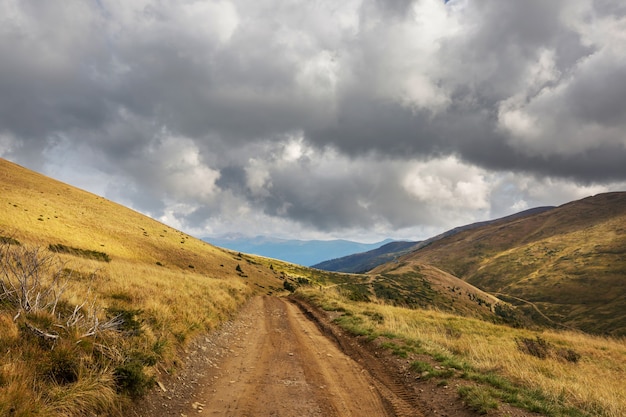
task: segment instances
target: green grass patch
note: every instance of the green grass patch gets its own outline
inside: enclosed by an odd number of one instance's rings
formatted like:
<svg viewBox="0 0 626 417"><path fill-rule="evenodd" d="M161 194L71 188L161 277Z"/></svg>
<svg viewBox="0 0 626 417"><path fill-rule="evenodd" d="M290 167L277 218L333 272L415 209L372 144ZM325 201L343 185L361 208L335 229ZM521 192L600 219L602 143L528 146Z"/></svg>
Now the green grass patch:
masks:
<svg viewBox="0 0 626 417"><path fill-rule="evenodd" d="M404 345L400 345L390 341L382 343L380 347L391 350L394 355L404 358L408 357L409 352L413 352L415 350L410 346Z"/></svg>
<svg viewBox="0 0 626 417"><path fill-rule="evenodd" d="M347 331L351 334L357 336L368 336L373 335L373 329L372 329L366 325L365 321L362 317L349 314L345 314L335 319L334 322Z"/></svg>
<svg viewBox="0 0 626 417"><path fill-rule="evenodd" d="M411 363L410 368L412 371L420 373L425 372L431 372L434 370L431 364L427 362L421 361L415 361Z"/></svg>
<svg viewBox="0 0 626 417"><path fill-rule="evenodd" d="M430 363L418 360L411 363L410 368L413 372L420 374L420 379L443 378L451 378L455 376L455 370L448 368L442 368L438 369L432 366ZM447 380L446 383L447 386Z"/></svg>
<svg viewBox="0 0 626 417"><path fill-rule="evenodd" d="M432 356L438 361L442 366L458 370L465 371L471 368L470 365L462 361L455 357L439 353Z"/></svg>
<svg viewBox="0 0 626 417"><path fill-rule="evenodd" d="M470 409L480 414L486 414L491 410L497 409L499 404L492 394L492 390L486 387L472 386L465 386L463 387L459 387L458 391L460 396Z"/></svg>
<svg viewBox="0 0 626 417"><path fill-rule="evenodd" d="M478 396L479 399L485 396L484 392L488 392L490 398L498 399L513 406L551 417L589 417L595 414L589 414L579 409L563 405L558 401L547 397L542 391L525 387L518 386L511 381L504 377L491 372L483 373L472 370L463 374L462 377L480 384L481 396ZM470 393L467 402L470 407L474 409L471 401L474 394ZM465 400L464 394L460 393Z"/></svg>

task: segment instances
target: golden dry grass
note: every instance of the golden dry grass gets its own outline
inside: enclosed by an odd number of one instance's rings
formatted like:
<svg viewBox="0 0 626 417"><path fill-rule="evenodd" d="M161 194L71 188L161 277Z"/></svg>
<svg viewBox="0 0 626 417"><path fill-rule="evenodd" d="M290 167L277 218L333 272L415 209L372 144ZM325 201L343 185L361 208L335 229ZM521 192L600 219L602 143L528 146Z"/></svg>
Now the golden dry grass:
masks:
<svg viewBox="0 0 626 417"><path fill-rule="evenodd" d="M13 319L17 310L14 305L3 301L0 306L0 414L60 416L78 416L88 412L115 412L125 400L118 395L115 378L119 369L137 358L141 362L137 375L144 375L148 382L158 368L174 372L185 344L194 336L212 329L231 316L254 291L249 284L240 279L212 278L192 272L172 270L162 267L123 260L119 260L103 265L95 261L83 261L67 256L58 255L66 271L72 270L64 289L57 315L52 315L45 311L36 314L23 312L17 320ZM65 321L74 306L83 305L86 321L93 312L103 323L117 314L131 313L131 321L136 321L137 329L130 331L103 331L92 337L82 336L88 327L65 328ZM29 332L28 324L61 337L57 341L47 342ZM67 372L71 376L65 380Z"/></svg>
<svg viewBox="0 0 626 417"><path fill-rule="evenodd" d="M500 222L462 232L435 242L402 258L406 262L424 263L436 266L486 291L500 296L513 296L505 299L525 308L532 314L535 307L550 318L544 324L553 322L598 334L626 335L626 318L623 307L626 300L626 282L624 278L626 261L626 192L604 194L577 201L537 215ZM533 302L534 306L522 302L518 299ZM378 269L388 269L391 265L385 265Z"/></svg>
<svg viewBox="0 0 626 417"><path fill-rule="evenodd" d="M52 270L63 271L64 292L56 312L43 311L36 314L23 311L14 319L19 308L8 299L0 300L0 415L31 416L76 416L103 412L118 413L126 397L144 389L159 369L175 372L185 346L195 336L212 329L231 316L252 294L283 286L277 274L251 256L243 256L217 248L131 210L97 196L45 177L0 158L0 245L10 240L19 242L26 251L38 250L40 256L54 259L42 285L50 285ZM132 328L102 331L95 336L84 337L85 328L66 326L65 321L77 304L87 317L97 317L101 324L117 315L123 317ZM73 255L49 252L48 246L59 244L85 251L102 252L110 258L110 263ZM32 334L29 325L57 334L61 337L52 343ZM120 376L129 376L121 388ZM235 270L239 264L243 274Z"/></svg>
<svg viewBox="0 0 626 417"><path fill-rule="evenodd" d="M316 289L299 289L299 292L327 309L345 310L359 318L360 325L368 334L393 335L419 345L431 355L446 355L467 363L474 369L485 374L496 373L523 387L530 389L539 389L554 403L560 403L583 410L588 415L599 415L617 417L626 415L626 340L568 331L533 331L525 329L518 329L432 310L414 310L391 306L380 303L360 303L347 300L337 288ZM525 339L536 340L537 336L553 347L553 354L543 359L524 353L518 346L518 340ZM574 351L581 357L577 362L570 362L557 354L561 349ZM382 320L374 318L383 316Z"/></svg>

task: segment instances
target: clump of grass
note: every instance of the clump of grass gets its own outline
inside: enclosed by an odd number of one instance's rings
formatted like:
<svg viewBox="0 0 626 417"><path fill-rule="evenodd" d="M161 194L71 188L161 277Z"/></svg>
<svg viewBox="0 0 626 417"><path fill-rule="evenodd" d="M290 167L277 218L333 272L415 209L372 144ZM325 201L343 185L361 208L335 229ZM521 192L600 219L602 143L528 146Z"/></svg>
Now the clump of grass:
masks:
<svg viewBox="0 0 626 417"><path fill-rule="evenodd" d="M373 321L380 324L384 322L384 316L378 312L372 311L367 310L362 313L367 316Z"/></svg>
<svg viewBox="0 0 626 417"><path fill-rule="evenodd" d="M364 326L365 320L360 316L348 314L344 314L336 319L334 321L351 334L357 336L367 336L372 335L373 331L371 327Z"/></svg>
<svg viewBox="0 0 626 417"><path fill-rule="evenodd" d="M0 244L4 244L11 245L19 246L22 244L16 239L11 237L5 236L0 236Z"/></svg>
<svg viewBox="0 0 626 417"><path fill-rule="evenodd" d="M156 380L153 376L146 373L146 366L154 365L156 361L152 358L147 358L140 355L132 355L116 367L114 373L114 378L118 391L127 395L133 398L137 398L143 395L154 385Z"/></svg>
<svg viewBox="0 0 626 417"><path fill-rule="evenodd" d="M128 303L132 303L133 299L132 295L126 292L122 291L118 291L111 293L109 296L111 299Z"/></svg>
<svg viewBox="0 0 626 417"><path fill-rule="evenodd" d="M450 378L455 376L455 371L450 368L440 367L434 368L430 363L423 361L418 360L414 361L410 364L410 369L415 372L419 374L421 379L440 378Z"/></svg>
<svg viewBox="0 0 626 417"><path fill-rule="evenodd" d="M106 309L108 317L116 320L119 322L118 329L128 335L140 335L142 323L139 317L143 311L139 309L129 309L117 306L113 306Z"/></svg>
<svg viewBox="0 0 626 417"><path fill-rule="evenodd" d="M381 343L382 348L391 350L392 354L399 357L406 358L409 356L409 352L412 352L413 350L411 347L403 344L398 344L388 341Z"/></svg>
<svg viewBox="0 0 626 417"><path fill-rule="evenodd" d="M70 255L82 257L88 259L106 262L110 262L111 260L110 256L106 253L98 251L78 248L72 247L66 245L60 244L50 244L48 248L52 252L69 254Z"/></svg>
<svg viewBox="0 0 626 417"><path fill-rule="evenodd" d="M551 348L550 344L544 339L538 336L533 339L531 338L521 338L516 340L519 350L527 354L543 359L547 358L550 352Z"/></svg>
<svg viewBox="0 0 626 417"><path fill-rule="evenodd" d="M297 287L296 285L295 285L291 282L287 280L286 279L283 283L283 288L288 291L293 293L294 292L296 291Z"/></svg>
<svg viewBox="0 0 626 417"><path fill-rule="evenodd" d="M91 369L83 367L75 383L62 385L51 384L42 396L41 400L45 408L45 415L58 416L85 416L87 411L94 415L101 415L107 413L111 415L118 414L120 409L114 382L110 373L107 369Z"/></svg>
<svg viewBox="0 0 626 417"><path fill-rule="evenodd" d="M541 359L545 359L549 357L554 357L559 358L571 363L577 363L581 358L581 354L570 348L558 348L539 336L536 336L534 339L525 337L516 339L518 349L522 352Z"/></svg>
<svg viewBox="0 0 626 417"><path fill-rule="evenodd" d="M493 396L490 389L476 386L465 386L463 387L459 387L458 392L461 397L470 408L480 414L487 414L490 410L497 409L499 405L498 401Z"/></svg>

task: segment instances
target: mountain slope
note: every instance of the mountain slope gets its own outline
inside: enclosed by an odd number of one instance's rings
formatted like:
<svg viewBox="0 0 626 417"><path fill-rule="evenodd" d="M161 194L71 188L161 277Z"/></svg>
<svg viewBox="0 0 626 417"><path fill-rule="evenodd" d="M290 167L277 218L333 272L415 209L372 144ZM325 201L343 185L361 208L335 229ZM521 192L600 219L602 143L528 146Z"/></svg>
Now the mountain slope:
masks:
<svg viewBox="0 0 626 417"><path fill-rule="evenodd" d="M399 262L392 267L379 274L372 274L369 284L371 291L378 299L392 305L414 308L423 308L449 312L462 316L479 318L492 322L506 323L517 326L531 324L530 320L507 303L446 272L431 265L414 263Z"/></svg>
<svg viewBox="0 0 626 417"><path fill-rule="evenodd" d="M390 240L369 244L345 240L290 240L261 236L251 238L240 236L227 236L202 239L214 245L240 252L258 255L306 266L309 266L330 258L335 258L359 252L368 251L389 242Z"/></svg>
<svg viewBox="0 0 626 417"><path fill-rule="evenodd" d="M233 315L241 304L254 293L281 290L284 284L276 272L254 257L237 255L217 248L115 203L0 159L0 415L53 416L103 415L116 410L129 398L138 397L149 388L163 370L174 371L189 341Z"/></svg>
<svg viewBox="0 0 626 417"><path fill-rule="evenodd" d="M569 203L551 210L520 218L506 219L440 239L402 258L403 262L434 265L482 289L524 307L538 319L581 329L588 332L626 335L626 314L624 307L626 300L626 193L607 193ZM374 270L381 273L394 267L389 264Z"/></svg>
<svg viewBox="0 0 626 417"><path fill-rule="evenodd" d="M227 262L230 255L181 232L103 198L51 179L4 160L0 160L0 206L2 210L0 216L0 227L4 234L14 235L19 239L41 244L60 243L108 253L112 258L154 263L158 261L165 264L185 269L191 264L205 272L211 271L222 262Z"/></svg>

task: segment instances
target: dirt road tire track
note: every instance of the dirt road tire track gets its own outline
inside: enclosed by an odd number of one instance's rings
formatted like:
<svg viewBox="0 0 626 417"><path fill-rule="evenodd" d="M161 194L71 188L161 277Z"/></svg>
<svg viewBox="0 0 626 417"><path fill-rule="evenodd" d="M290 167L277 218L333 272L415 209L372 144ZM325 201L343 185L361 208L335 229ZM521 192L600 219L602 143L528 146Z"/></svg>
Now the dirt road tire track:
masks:
<svg viewBox="0 0 626 417"><path fill-rule="evenodd" d="M406 385L399 375L391 372L373 353L358 344L355 339L344 336L338 327L330 323L327 317L317 309L313 307L305 301L297 298L290 298L290 301L297 305L308 318L316 324L320 331L330 339L347 355L357 362L366 366L368 372L372 378L377 389L383 400L394 416L401 417L409 416L420 417L424 416L424 410L415 395Z"/></svg>
<svg viewBox="0 0 626 417"><path fill-rule="evenodd" d="M233 355L225 359L221 366L221 377L215 378L212 384L205 384L199 396L205 414L213 416L355 416L384 416L388 415L364 370L343 354L318 331L314 324L304 317L301 311L283 299L272 297L263 297L252 302L260 304L244 343L233 347Z"/></svg>
<svg viewBox="0 0 626 417"><path fill-rule="evenodd" d="M398 413L402 408L393 393L377 379L371 377L366 367L342 352L341 348L321 330L321 324L313 320L305 308L282 298L265 296L252 299L237 318L215 334L191 346L186 361L189 365L176 376L159 376L162 387L135 405L126 415L138 417L159 416L184 416L199 415L236 417L261 416L300 417L353 416L421 416L420 412Z"/></svg>
<svg viewBox="0 0 626 417"><path fill-rule="evenodd" d="M222 324L220 328L191 342L183 356L184 365L171 374L162 368L157 377L159 386L142 399L135 402L124 410L123 417L178 417L198 415L241 417L250 416L308 417L343 416L375 417L398 416L476 417L476 413L468 409L456 392L457 386L472 384L468 381L456 379L450 387L441 385L437 380L422 380L414 375L409 367L412 360L428 361L429 357L398 358L380 346L379 342L349 335L333 323L329 314L297 298L284 299L268 296L252 298L235 318ZM503 404L489 416L531 417L539 415Z"/></svg>

